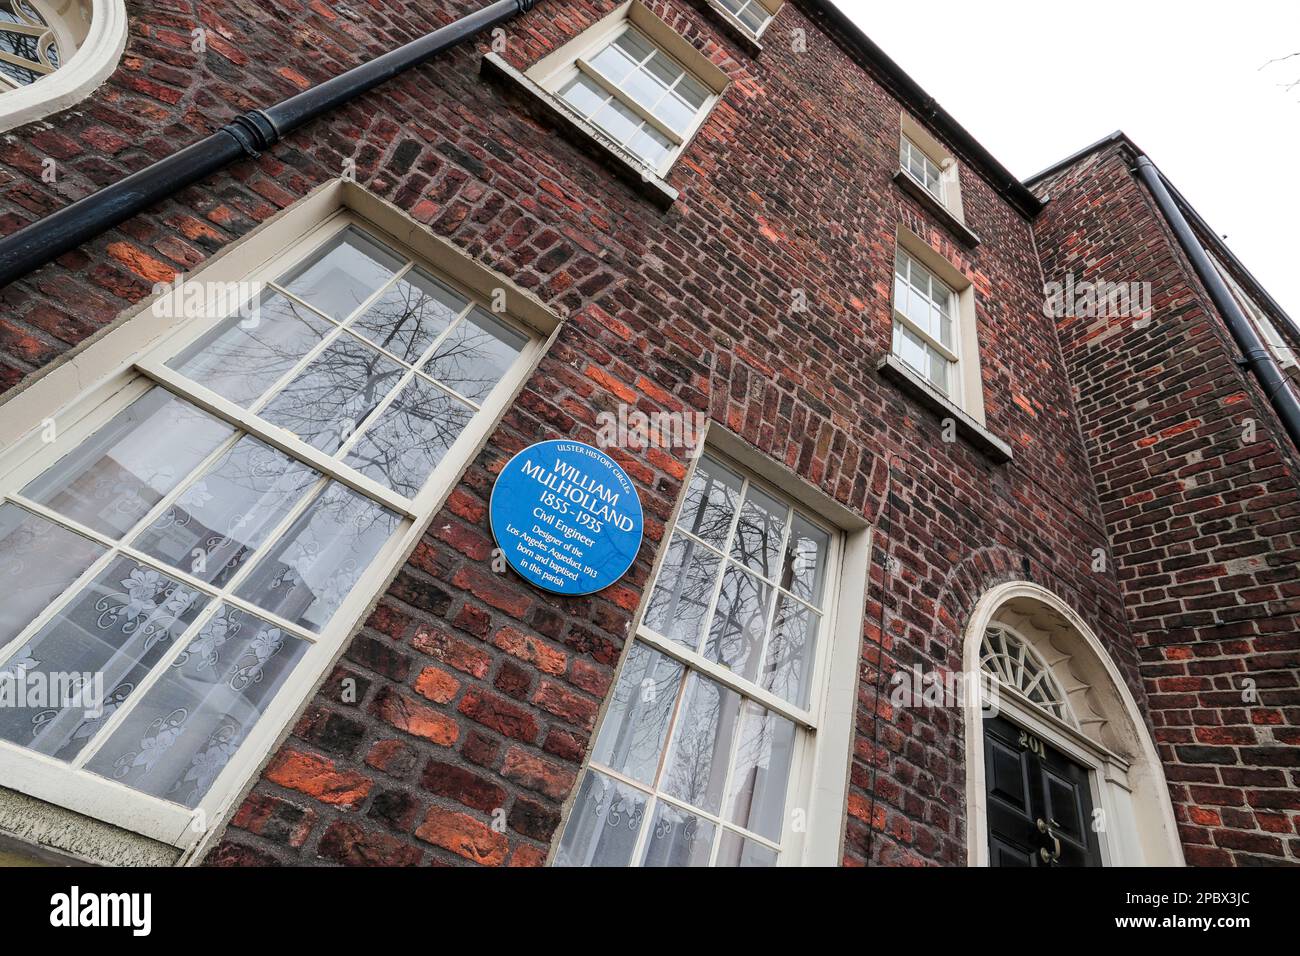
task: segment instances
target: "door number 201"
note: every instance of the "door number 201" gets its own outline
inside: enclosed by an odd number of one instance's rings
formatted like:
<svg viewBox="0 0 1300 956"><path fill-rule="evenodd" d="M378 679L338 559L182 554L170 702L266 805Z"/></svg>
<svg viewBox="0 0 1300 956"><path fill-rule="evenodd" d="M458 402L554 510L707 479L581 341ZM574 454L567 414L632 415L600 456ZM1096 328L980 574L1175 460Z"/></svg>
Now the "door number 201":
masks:
<svg viewBox="0 0 1300 956"><path fill-rule="evenodd" d="M1046 755L1044 743L1037 737L1027 732L1022 730L1019 736L1019 744L1022 749L1026 749L1044 759Z"/></svg>

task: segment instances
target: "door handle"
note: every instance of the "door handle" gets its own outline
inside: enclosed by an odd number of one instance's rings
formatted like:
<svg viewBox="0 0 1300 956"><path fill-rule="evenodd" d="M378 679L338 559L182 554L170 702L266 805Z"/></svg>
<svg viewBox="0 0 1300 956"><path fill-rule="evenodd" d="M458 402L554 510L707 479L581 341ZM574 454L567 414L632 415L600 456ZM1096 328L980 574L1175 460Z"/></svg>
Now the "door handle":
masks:
<svg viewBox="0 0 1300 956"><path fill-rule="evenodd" d="M1036 824L1039 832L1048 836L1054 844L1054 849L1050 852L1045 848L1040 848L1040 856L1043 861L1050 865L1059 861L1061 854L1061 846L1060 841L1053 828L1061 825L1053 819L1049 823L1038 817Z"/></svg>

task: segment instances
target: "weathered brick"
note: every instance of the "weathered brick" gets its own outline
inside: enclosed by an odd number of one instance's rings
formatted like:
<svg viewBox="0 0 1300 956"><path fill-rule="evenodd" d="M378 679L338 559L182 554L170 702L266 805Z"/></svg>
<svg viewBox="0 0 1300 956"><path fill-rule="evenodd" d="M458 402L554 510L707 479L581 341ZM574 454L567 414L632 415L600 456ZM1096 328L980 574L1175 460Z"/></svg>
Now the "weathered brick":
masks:
<svg viewBox="0 0 1300 956"><path fill-rule="evenodd" d="M265 771L266 778L271 782L283 787L301 792L329 805L353 806L365 799L372 785L370 780L358 772L337 767L333 761L314 755L292 750L283 750Z"/></svg>
<svg viewBox="0 0 1300 956"><path fill-rule="evenodd" d="M459 728L455 721L438 709L419 704L391 688L386 688L380 693L371 711L387 724L412 735L442 746L451 746L459 736Z"/></svg>
<svg viewBox="0 0 1300 956"><path fill-rule="evenodd" d="M413 866L419 864L421 855L419 849L387 835L366 830L349 821L337 820L331 823L321 838L318 851L322 859L353 866Z"/></svg>
<svg viewBox="0 0 1300 956"><path fill-rule="evenodd" d="M466 691L458 707L459 711L479 723L505 736L528 742L534 741L538 735L539 727L536 716L527 709L490 694L476 690Z"/></svg>
<svg viewBox="0 0 1300 956"><path fill-rule="evenodd" d="M506 795L505 789L481 775L445 761L431 760L425 765L420 784L432 793L455 800L471 808L490 814L495 810L504 806Z"/></svg>
<svg viewBox="0 0 1300 956"><path fill-rule="evenodd" d="M504 834L497 833L485 824L468 815L432 806L421 826L415 832L419 838L457 854L472 862L489 866L496 866L504 862L508 849L508 842Z"/></svg>
<svg viewBox="0 0 1300 956"><path fill-rule="evenodd" d="M561 800L566 796L576 777L575 771L536 756L516 747L512 747L507 751L501 772L503 776L527 789L536 791L556 800Z"/></svg>

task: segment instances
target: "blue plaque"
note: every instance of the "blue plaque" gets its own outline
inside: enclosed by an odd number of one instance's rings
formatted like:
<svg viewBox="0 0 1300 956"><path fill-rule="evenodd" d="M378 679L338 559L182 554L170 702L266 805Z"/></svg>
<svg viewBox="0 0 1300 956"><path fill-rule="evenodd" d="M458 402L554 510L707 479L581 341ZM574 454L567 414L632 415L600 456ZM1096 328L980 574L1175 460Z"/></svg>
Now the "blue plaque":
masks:
<svg viewBox="0 0 1300 956"><path fill-rule="evenodd" d="M557 594L575 597L601 591L622 577L631 568L643 536L643 511L633 483L621 467L605 453L589 445L569 440L553 440L534 444L515 455L499 474L491 495L490 518L493 536L510 566L532 585Z"/></svg>

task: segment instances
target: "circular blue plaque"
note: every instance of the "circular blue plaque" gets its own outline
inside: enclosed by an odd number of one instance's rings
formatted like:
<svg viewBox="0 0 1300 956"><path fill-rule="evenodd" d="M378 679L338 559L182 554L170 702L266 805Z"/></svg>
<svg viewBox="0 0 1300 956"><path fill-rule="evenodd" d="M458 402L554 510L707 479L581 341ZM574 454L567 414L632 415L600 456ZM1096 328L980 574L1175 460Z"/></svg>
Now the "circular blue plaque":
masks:
<svg viewBox="0 0 1300 956"><path fill-rule="evenodd" d="M643 511L634 484L622 468L605 453L589 445L569 440L553 440L534 444L515 455L501 471L492 491L489 511L493 535L508 564L529 583L558 595L575 596L590 594L610 586L628 571L639 549L643 532Z"/></svg>

